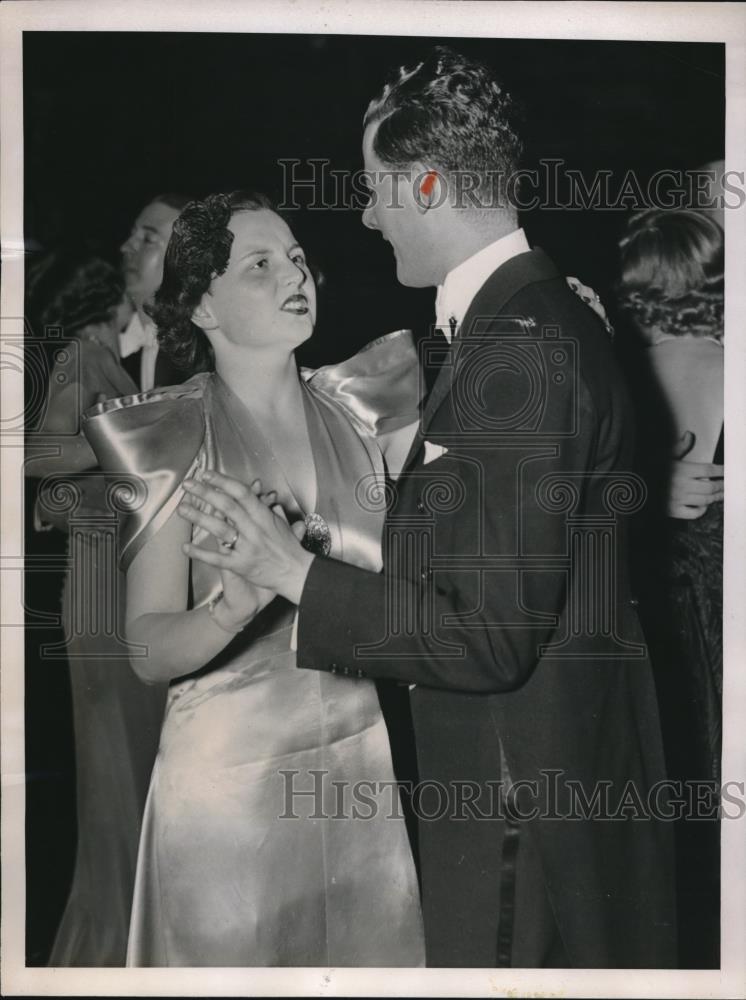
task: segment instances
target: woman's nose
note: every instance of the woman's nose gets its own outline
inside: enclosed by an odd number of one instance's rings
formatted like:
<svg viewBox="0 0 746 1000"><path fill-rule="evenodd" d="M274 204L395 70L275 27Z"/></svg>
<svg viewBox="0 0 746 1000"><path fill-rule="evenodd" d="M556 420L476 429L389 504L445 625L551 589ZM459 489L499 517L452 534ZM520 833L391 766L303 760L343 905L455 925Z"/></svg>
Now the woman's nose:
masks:
<svg viewBox="0 0 746 1000"><path fill-rule="evenodd" d="M305 283L307 276L305 269L293 261L290 261L287 273L285 279L286 283L296 285L300 287Z"/></svg>

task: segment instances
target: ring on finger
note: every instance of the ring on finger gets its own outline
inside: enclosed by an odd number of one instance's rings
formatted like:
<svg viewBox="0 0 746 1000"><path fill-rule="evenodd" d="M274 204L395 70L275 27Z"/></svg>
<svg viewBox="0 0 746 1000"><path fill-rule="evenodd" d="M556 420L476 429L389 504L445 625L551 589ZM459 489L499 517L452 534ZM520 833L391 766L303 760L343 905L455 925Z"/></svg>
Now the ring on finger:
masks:
<svg viewBox="0 0 746 1000"><path fill-rule="evenodd" d="M233 538L229 541L221 541L221 545L225 548L230 550L234 550L236 546L237 542L239 538L239 532L237 528L234 528L234 534Z"/></svg>

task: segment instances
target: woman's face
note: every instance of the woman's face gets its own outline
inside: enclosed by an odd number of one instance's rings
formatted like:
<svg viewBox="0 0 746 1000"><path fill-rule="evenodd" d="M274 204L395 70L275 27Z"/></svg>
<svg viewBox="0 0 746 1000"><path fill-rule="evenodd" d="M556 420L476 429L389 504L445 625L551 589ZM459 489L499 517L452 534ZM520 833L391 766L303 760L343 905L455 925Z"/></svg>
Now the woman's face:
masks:
<svg viewBox="0 0 746 1000"><path fill-rule="evenodd" d="M194 317L219 351L220 335L233 344L245 344L257 348L283 346L293 350L312 335L316 312L316 295L314 283L306 263L305 256L285 222L274 212L264 209L239 211L232 218L228 227L234 235L228 266L223 274L215 278Z"/></svg>

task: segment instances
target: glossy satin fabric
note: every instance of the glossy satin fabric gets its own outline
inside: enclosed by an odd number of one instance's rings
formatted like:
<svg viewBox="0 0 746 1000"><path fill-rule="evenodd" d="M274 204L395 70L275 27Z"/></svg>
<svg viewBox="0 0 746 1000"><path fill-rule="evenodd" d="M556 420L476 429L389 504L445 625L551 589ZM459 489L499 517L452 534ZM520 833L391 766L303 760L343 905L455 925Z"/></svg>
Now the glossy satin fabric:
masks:
<svg viewBox="0 0 746 1000"><path fill-rule="evenodd" d="M166 698L165 685L147 686L133 673L124 644L114 636L83 635L72 638L67 648L72 698L76 772L77 847L72 885L48 964L55 967L122 967L125 961L141 821L152 769L156 754ZM63 620L70 623L77 612L69 584L63 590ZM92 572L100 557L91 536L87 545ZM124 622L123 600L116 620ZM118 593L124 594L124 579L121 575Z"/></svg>
<svg viewBox="0 0 746 1000"><path fill-rule="evenodd" d="M208 375L196 375L181 386L126 396L97 404L85 414L83 428L104 470L135 473L143 486L131 499L129 511L120 535L120 559L125 571L140 548L168 519L182 495L177 486L195 470L196 455L206 432L202 400ZM316 399L325 399L343 410L363 438L400 431L405 433L418 418L418 405L421 386L418 358L410 330L400 330L378 338L347 361L313 370L303 368L300 373ZM147 401L147 407L136 405Z"/></svg>
<svg viewBox="0 0 746 1000"><path fill-rule="evenodd" d="M290 643L294 608L279 597L204 670L172 684L144 819L129 940L128 964L143 966L420 966L425 961L416 877L398 796L389 783L394 779L387 733L373 682L297 669ZM152 455L129 455L132 471L142 466L155 484L173 483L171 497L164 486L148 505L151 519L163 521L181 495L178 482L211 467L247 482L260 475L267 488L276 488L292 517L300 514L268 447L243 405L217 376L202 375L177 390L151 394L163 420L176 433L175 447L163 443L159 473ZM366 511L355 499L355 482L381 468L375 449L363 444L345 412L310 385L303 395L319 485L316 509L330 524L333 556L372 570L380 568L381 512ZM137 438L135 410L149 410L140 396L111 418L99 410L100 441L121 457ZM219 576L211 567L195 562L192 567L193 605L205 604L220 588ZM176 407L181 418L196 404L199 412L180 420L166 412L169 392L189 405ZM128 542L154 529L141 515ZM152 424L144 414L139 444L153 439ZM122 410L127 412L124 445L115 443ZM201 529L194 530L194 539L209 545ZM201 420L202 434L192 433Z"/></svg>
<svg viewBox="0 0 746 1000"><path fill-rule="evenodd" d="M418 419L418 403L423 387L416 350L409 330L400 330L385 335L371 342L350 359L337 364L324 366L316 370L302 369L301 373L315 391L331 399L343 407L361 434L374 435L392 432Z"/></svg>

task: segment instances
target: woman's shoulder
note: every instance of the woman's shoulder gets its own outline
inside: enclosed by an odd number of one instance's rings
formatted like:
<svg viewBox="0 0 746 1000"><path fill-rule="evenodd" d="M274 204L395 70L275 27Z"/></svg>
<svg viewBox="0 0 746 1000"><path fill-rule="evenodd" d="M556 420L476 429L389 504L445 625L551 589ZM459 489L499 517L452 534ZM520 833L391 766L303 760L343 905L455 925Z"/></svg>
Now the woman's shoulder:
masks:
<svg viewBox="0 0 746 1000"><path fill-rule="evenodd" d="M419 402L423 384L420 374L418 353L410 330L400 330L382 336L371 342L345 361L324 366L315 370L301 368L301 375L310 391L318 398L342 411L361 435L373 437L396 430L417 420Z"/></svg>
<svg viewBox="0 0 746 1000"><path fill-rule="evenodd" d="M722 341L710 336L670 336L653 343L649 349L656 354L672 358L699 357L711 358L715 360L722 357L723 351Z"/></svg>
<svg viewBox="0 0 746 1000"><path fill-rule="evenodd" d="M90 421L98 417L126 411L130 419L141 419L146 422L151 418L153 407L188 407L192 404L200 405L205 396L212 377L212 373L198 373L182 384L152 389L102 401L89 408L84 415L84 421Z"/></svg>
<svg viewBox="0 0 746 1000"><path fill-rule="evenodd" d="M102 469L115 480L125 501L117 508L126 514L120 537L120 555L125 569L148 535L149 526L160 526L172 511L182 482L201 461L206 426L204 401L212 381L208 374L199 374L182 385L166 387L102 402L89 409L84 416L83 429Z"/></svg>
<svg viewBox="0 0 746 1000"><path fill-rule="evenodd" d="M211 375L201 372L181 385L164 387L104 401L88 409L83 417L82 427L103 469L108 472L142 474L155 469L179 470L192 461L202 442L205 428L204 401L210 385Z"/></svg>
<svg viewBox="0 0 746 1000"><path fill-rule="evenodd" d="M700 380L709 376L721 377L724 365L724 353L722 344L713 338L705 337L670 337L649 347L649 357L654 367L661 375L670 379L682 379L688 382L694 372Z"/></svg>

